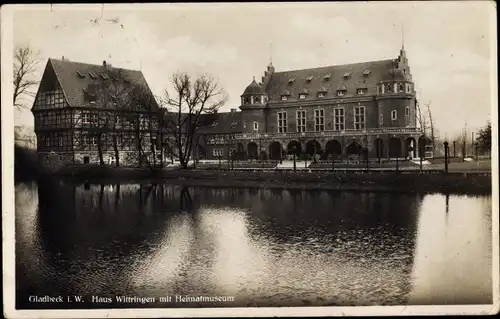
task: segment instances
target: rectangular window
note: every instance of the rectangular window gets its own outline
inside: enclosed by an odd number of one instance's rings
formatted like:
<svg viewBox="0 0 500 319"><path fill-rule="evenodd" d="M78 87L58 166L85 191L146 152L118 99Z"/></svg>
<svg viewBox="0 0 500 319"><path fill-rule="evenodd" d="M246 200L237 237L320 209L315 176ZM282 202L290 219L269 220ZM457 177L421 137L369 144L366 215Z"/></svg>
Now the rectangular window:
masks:
<svg viewBox="0 0 500 319"><path fill-rule="evenodd" d="M316 109L314 110L315 118L315 131L323 131L325 130L324 113L324 109Z"/></svg>
<svg viewBox="0 0 500 319"><path fill-rule="evenodd" d="M50 135L46 135L45 138L44 143L45 141L45 146L50 146Z"/></svg>
<svg viewBox="0 0 500 319"><path fill-rule="evenodd" d="M409 117L409 107L405 107L405 116L408 117Z"/></svg>
<svg viewBox="0 0 500 319"><path fill-rule="evenodd" d="M47 93L46 96L46 104L55 104L55 95L52 93Z"/></svg>
<svg viewBox="0 0 500 319"><path fill-rule="evenodd" d="M365 127L365 107L363 106L359 106L361 107L355 107L354 112L354 128L358 130L360 129L364 129Z"/></svg>
<svg viewBox="0 0 500 319"><path fill-rule="evenodd" d="M383 123L383 114L379 114L379 124L382 125Z"/></svg>
<svg viewBox="0 0 500 319"><path fill-rule="evenodd" d="M392 110L391 113L391 119L394 120L392 121L397 120L397 110Z"/></svg>
<svg viewBox="0 0 500 319"><path fill-rule="evenodd" d="M60 136L58 138L58 146L61 147L63 146L63 138L64 137Z"/></svg>
<svg viewBox="0 0 500 319"><path fill-rule="evenodd" d="M344 112L344 108L335 108L334 111L334 130L339 131L344 130L345 126L345 119Z"/></svg>
<svg viewBox="0 0 500 319"><path fill-rule="evenodd" d="M306 130L306 110L298 110L296 113L296 122L297 132L305 132Z"/></svg>
<svg viewBox="0 0 500 319"><path fill-rule="evenodd" d="M90 113L83 113L82 116L82 123L86 124L90 123L91 119L90 118Z"/></svg>
<svg viewBox="0 0 500 319"><path fill-rule="evenodd" d="M223 149L213 149L213 156L216 157L222 157L223 155Z"/></svg>
<svg viewBox="0 0 500 319"><path fill-rule="evenodd" d="M253 127L254 131L258 131L259 125L258 126L259 123L255 121L253 123Z"/></svg>
<svg viewBox="0 0 500 319"><path fill-rule="evenodd" d="M96 146L97 144L97 137L95 136L88 136L88 143L89 145Z"/></svg>
<svg viewBox="0 0 500 319"><path fill-rule="evenodd" d="M277 113L278 129L278 133L286 133L287 131L287 113L286 111L282 111Z"/></svg>

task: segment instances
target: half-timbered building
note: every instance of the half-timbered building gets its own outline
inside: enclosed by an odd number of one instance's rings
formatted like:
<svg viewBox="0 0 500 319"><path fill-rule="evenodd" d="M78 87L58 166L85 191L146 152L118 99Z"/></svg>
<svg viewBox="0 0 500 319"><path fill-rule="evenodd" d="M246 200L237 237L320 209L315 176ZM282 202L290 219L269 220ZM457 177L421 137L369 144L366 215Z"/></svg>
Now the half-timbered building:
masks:
<svg viewBox="0 0 500 319"><path fill-rule="evenodd" d="M114 68L104 60L102 66L50 58L47 62L34 103L32 110L34 116L39 160L42 165L93 164L107 164L136 165L144 160L156 161L156 139L159 132L155 114L159 109L141 71Z"/></svg>

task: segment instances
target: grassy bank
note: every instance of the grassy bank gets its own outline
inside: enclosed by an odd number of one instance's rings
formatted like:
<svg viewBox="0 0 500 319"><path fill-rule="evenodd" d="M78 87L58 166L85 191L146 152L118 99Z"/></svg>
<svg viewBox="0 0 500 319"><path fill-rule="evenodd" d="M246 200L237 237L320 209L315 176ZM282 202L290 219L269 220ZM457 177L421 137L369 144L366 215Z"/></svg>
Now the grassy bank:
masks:
<svg viewBox="0 0 500 319"><path fill-rule="evenodd" d="M349 190L378 191L419 192L427 193L434 192L472 194L491 194L491 175L474 173L454 173L434 172L430 173L408 172L344 171L333 172L329 171L314 172L266 171L217 171L195 170L159 170L153 172L147 169L102 167L94 167L68 168L59 172L60 176L80 182L89 182L118 183L122 181L169 181L188 186L229 187L254 187L304 189Z"/></svg>

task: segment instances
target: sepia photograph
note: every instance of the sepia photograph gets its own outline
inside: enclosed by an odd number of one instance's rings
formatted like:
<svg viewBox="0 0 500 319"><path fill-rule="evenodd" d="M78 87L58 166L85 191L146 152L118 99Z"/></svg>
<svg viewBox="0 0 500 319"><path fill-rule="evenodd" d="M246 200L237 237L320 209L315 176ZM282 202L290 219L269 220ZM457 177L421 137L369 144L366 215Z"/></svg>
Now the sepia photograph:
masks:
<svg viewBox="0 0 500 319"><path fill-rule="evenodd" d="M499 313L498 120L497 37L496 3L492 1L356 1L348 2L37 4L1 6L3 307L5 318L241 317L373 315L482 315Z"/></svg>

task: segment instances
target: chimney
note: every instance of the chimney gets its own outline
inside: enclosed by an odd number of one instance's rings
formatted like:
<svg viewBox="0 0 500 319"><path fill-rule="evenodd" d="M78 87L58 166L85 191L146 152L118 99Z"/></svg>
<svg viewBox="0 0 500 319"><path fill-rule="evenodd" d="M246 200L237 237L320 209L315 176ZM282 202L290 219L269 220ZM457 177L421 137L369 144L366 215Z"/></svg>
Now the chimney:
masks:
<svg viewBox="0 0 500 319"><path fill-rule="evenodd" d="M236 110L235 108L231 108L230 112L231 110L231 114L233 114L237 111Z"/></svg>
<svg viewBox="0 0 500 319"><path fill-rule="evenodd" d="M105 59L103 62L103 66L106 67L107 65Z"/></svg>
<svg viewBox="0 0 500 319"><path fill-rule="evenodd" d="M65 59L65 57L63 55L62 58L63 62Z"/></svg>

